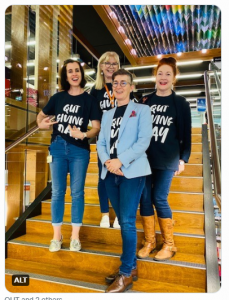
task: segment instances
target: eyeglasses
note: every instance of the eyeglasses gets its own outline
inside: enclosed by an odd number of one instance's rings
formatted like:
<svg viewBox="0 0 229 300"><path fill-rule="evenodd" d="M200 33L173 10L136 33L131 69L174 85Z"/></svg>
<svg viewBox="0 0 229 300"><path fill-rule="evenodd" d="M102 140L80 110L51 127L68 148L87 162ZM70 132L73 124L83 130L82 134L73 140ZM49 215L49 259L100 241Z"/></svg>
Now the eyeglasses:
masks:
<svg viewBox="0 0 229 300"><path fill-rule="evenodd" d="M111 83L113 84L111 85L115 88L118 87L119 84L121 87L126 87L127 84L130 84L131 86L131 83L125 81L121 81L120 83L116 81L115 81Z"/></svg>
<svg viewBox="0 0 229 300"><path fill-rule="evenodd" d="M107 65L105 66L108 67L112 67L110 66L114 67L118 66L118 63L116 63L104 62L103 64Z"/></svg>

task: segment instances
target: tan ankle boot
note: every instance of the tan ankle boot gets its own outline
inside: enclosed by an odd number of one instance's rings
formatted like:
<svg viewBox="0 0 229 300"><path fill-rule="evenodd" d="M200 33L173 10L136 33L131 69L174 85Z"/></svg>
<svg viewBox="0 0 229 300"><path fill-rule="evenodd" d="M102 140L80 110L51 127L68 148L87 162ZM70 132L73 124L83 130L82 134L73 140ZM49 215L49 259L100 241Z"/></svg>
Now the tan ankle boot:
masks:
<svg viewBox="0 0 229 300"><path fill-rule="evenodd" d="M157 254L154 258L154 260L159 261L163 261L168 260L172 257L174 256L177 251L177 249L175 246L173 238L173 220L169 218L159 218L158 216L158 220L162 235L163 240L163 244L162 248Z"/></svg>
<svg viewBox="0 0 229 300"><path fill-rule="evenodd" d="M152 216L144 216L142 217L142 221L145 237L145 239L143 243L144 247L140 250L139 251L137 256L140 258L144 258L148 257L151 252L156 248L155 229L155 219L154 215Z"/></svg>

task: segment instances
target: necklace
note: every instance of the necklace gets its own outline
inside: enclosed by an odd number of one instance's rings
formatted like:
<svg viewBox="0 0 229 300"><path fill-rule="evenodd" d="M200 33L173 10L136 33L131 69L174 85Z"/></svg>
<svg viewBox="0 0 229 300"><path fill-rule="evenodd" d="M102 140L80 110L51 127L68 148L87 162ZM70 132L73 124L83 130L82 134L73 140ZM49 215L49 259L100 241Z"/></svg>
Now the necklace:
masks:
<svg viewBox="0 0 229 300"><path fill-rule="evenodd" d="M106 90L110 100L111 107L113 108L114 106L114 101L115 97L114 99L114 94L111 96L107 86L105 83L104 86Z"/></svg>

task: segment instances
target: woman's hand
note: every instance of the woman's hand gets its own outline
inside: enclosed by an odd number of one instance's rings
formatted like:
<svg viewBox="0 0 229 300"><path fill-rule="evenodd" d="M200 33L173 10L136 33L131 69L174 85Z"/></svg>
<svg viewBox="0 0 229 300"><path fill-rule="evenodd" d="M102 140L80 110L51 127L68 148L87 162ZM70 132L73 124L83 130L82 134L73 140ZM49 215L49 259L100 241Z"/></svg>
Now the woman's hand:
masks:
<svg viewBox="0 0 229 300"><path fill-rule="evenodd" d="M40 120L38 119L39 120L38 125L39 128L42 129L49 129L51 125L58 123L58 121L56 121L52 122L49 117L46 117Z"/></svg>
<svg viewBox="0 0 229 300"><path fill-rule="evenodd" d="M174 174L176 176L180 174L180 173L184 171L185 167L185 164L179 164L179 168L178 169Z"/></svg>
<svg viewBox="0 0 229 300"><path fill-rule="evenodd" d="M71 137L83 140L85 136L84 133L79 130L75 125L74 125L72 128L69 124L68 127L70 131L70 135Z"/></svg>
<svg viewBox="0 0 229 300"><path fill-rule="evenodd" d="M108 171L112 173L120 176L124 176L124 175L120 168L121 168L122 164L121 161L117 158L115 159L108 160L105 162L106 168L107 166Z"/></svg>

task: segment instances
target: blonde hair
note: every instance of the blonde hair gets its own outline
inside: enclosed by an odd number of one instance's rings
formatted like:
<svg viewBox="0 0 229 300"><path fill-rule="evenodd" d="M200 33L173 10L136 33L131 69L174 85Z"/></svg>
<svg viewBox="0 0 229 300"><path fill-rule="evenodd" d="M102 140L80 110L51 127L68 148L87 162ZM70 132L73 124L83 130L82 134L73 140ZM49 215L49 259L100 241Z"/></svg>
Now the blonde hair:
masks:
<svg viewBox="0 0 229 300"><path fill-rule="evenodd" d="M109 58L112 57L116 60L118 64L118 68L120 68L120 62L118 54L115 52L105 52L100 58L98 62L97 69L97 73L95 83L95 89L100 90L102 89L105 83L103 74L102 76L101 73L101 67L100 67L102 63L108 61Z"/></svg>

